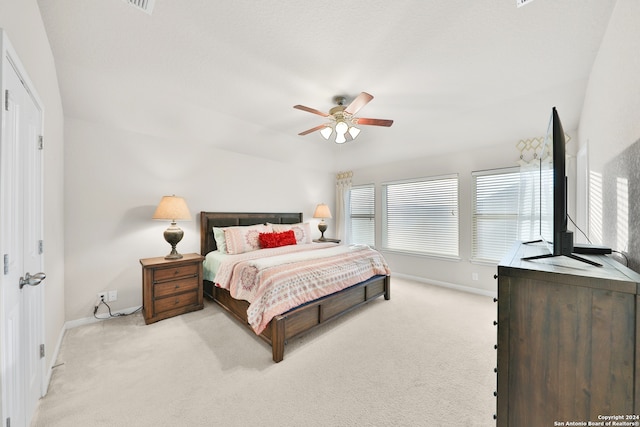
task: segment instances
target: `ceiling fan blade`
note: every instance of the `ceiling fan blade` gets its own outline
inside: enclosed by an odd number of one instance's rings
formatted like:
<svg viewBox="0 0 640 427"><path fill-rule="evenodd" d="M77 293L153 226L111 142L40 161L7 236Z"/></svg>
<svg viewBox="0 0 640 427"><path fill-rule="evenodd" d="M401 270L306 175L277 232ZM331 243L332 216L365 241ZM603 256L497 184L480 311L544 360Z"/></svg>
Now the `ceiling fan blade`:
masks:
<svg viewBox="0 0 640 427"><path fill-rule="evenodd" d="M380 126L389 127L393 124L393 120L385 119L362 118L353 118L354 123L361 125L369 125Z"/></svg>
<svg viewBox="0 0 640 427"><path fill-rule="evenodd" d="M363 107L373 99L373 96L365 92L363 92L355 98L344 111L350 114L354 115Z"/></svg>
<svg viewBox="0 0 640 427"><path fill-rule="evenodd" d="M316 131L320 130L328 125L325 124L321 124L323 125L320 125L302 132L297 135L303 136Z"/></svg>
<svg viewBox="0 0 640 427"><path fill-rule="evenodd" d="M304 106L300 105L295 105L293 108L319 115L324 117L328 117L329 115L330 114L326 113L319 111L319 110Z"/></svg>

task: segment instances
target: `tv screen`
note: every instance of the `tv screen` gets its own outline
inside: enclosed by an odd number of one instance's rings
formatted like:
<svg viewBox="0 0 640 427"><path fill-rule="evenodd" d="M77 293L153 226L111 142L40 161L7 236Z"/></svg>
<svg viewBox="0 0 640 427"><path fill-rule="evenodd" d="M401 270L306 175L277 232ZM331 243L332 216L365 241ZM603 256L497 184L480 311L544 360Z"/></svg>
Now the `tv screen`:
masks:
<svg viewBox="0 0 640 427"><path fill-rule="evenodd" d="M555 256L573 254L573 233L567 229L567 190L566 167L566 144L563 128L555 106L553 106L540 159L540 181L541 237L547 244L551 253Z"/></svg>
<svg viewBox="0 0 640 427"><path fill-rule="evenodd" d="M540 238L547 246L550 253L538 256L523 258L528 260L558 256L565 256L598 266L602 266L598 263L575 255L573 232L568 229L566 158L566 147L565 134L557 110L553 106L543 145L539 156L540 202ZM590 246L592 247L583 246L581 253L611 253L611 251L602 252L600 247Z"/></svg>
<svg viewBox="0 0 640 427"><path fill-rule="evenodd" d="M540 239L546 243L550 253L554 253L553 246L554 236L553 238L554 228L554 189L553 174L554 167L553 158L553 111L548 123L547 130L539 157L538 156L539 166L539 210L539 222L540 228L539 235Z"/></svg>

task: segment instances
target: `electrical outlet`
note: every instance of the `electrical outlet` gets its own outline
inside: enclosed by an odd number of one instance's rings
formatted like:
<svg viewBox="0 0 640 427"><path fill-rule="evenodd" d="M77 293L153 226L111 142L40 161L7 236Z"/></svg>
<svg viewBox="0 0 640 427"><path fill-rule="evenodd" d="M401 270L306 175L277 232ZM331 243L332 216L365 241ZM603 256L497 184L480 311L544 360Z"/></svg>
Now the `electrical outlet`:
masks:
<svg viewBox="0 0 640 427"><path fill-rule="evenodd" d="M108 300L109 302L116 301L117 299L117 290L113 290L108 292Z"/></svg>
<svg viewBox="0 0 640 427"><path fill-rule="evenodd" d="M477 281L479 279L478 274L479 273L473 272L472 275L472 280Z"/></svg>
<svg viewBox="0 0 640 427"><path fill-rule="evenodd" d="M101 292L97 294L97 301L100 302L102 301L107 302L108 294L107 292Z"/></svg>

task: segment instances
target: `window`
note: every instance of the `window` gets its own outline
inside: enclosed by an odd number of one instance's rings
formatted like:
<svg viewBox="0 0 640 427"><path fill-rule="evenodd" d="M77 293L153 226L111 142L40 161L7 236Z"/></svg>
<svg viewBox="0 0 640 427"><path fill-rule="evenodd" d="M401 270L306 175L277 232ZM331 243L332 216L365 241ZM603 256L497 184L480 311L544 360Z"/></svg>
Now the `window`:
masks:
<svg viewBox="0 0 640 427"><path fill-rule="evenodd" d="M529 205L528 209L521 205L520 195L522 184L525 184L524 193L530 193L526 199L530 201L534 199L533 194L534 189L526 182L521 182L520 168L508 168L497 170L477 172L472 173L473 188L472 225L472 259L478 261L497 262L506 254L518 237L519 226L528 227L533 227L532 222L536 222L535 218L535 208ZM519 218L519 208L530 214Z"/></svg>
<svg viewBox="0 0 640 427"><path fill-rule="evenodd" d="M357 243L366 244L372 247L375 247L375 187L372 185L356 186L351 188L350 195L350 199L351 243Z"/></svg>
<svg viewBox="0 0 640 427"><path fill-rule="evenodd" d="M412 253L448 257L459 257L459 248L458 175L446 176L383 184L383 248L389 250Z"/></svg>

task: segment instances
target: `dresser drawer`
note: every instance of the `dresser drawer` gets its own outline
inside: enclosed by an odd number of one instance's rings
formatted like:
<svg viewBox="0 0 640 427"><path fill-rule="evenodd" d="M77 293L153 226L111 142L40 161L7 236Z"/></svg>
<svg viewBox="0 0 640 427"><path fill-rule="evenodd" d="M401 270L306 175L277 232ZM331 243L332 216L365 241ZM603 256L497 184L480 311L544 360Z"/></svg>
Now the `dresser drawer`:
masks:
<svg viewBox="0 0 640 427"><path fill-rule="evenodd" d="M166 297L155 300L154 306L156 315L163 312L188 306L198 304L198 293L196 291L192 292L184 293Z"/></svg>
<svg viewBox="0 0 640 427"><path fill-rule="evenodd" d="M154 297L155 299L171 295L180 293L191 290L197 290L199 286L199 282L196 274L195 276L178 279L161 283L156 283L153 288Z"/></svg>
<svg viewBox="0 0 640 427"><path fill-rule="evenodd" d="M184 265L166 268L159 268L155 269L153 276L154 283L156 283L168 280L173 280L178 278L192 276L197 278L199 265L195 264L188 264Z"/></svg>

